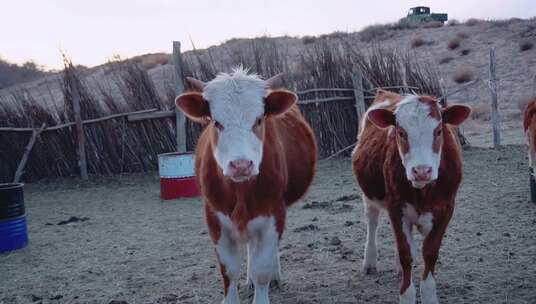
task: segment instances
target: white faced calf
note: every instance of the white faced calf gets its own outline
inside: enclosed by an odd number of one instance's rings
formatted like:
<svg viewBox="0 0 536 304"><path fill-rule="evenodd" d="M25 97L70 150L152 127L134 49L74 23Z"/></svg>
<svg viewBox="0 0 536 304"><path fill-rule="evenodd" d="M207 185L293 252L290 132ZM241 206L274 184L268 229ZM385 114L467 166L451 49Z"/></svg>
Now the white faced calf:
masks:
<svg viewBox="0 0 536 304"><path fill-rule="evenodd" d="M296 95L290 91L272 89L274 79L265 81L238 68L231 74L222 74L206 84L190 78L199 92L185 93L176 99L177 106L192 119L209 124L199 138L196 150L196 178L201 190L205 205L206 222L215 248L224 283L224 304L239 304L238 281L240 274L240 249L244 244L248 247L248 280L255 285L254 304L265 304L269 302L268 293L270 282L280 280L278 245L284 229L287 208L304 194L312 181L316 160L316 146L313 132L303 118L296 104Z"/></svg>
<svg viewBox="0 0 536 304"><path fill-rule="evenodd" d="M424 236L422 252L425 265L421 287L422 303L438 303L435 287L434 272L442 239L453 212L457 190L462 177L461 151L454 126L459 125L470 115L470 108L456 104L442 110L434 98L423 96L404 96L380 90L370 110L365 115L364 127L359 136L359 143L352 155L353 171L362 190L365 212L367 220L367 237L363 267L366 273L375 272L377 263L376 234L380 210L386 209L389 215L396 240L398 255L403 276L400 291L400 303L416 303L416 290L413 284L411 269L417 251L412 232L415 226Z"/></svg>

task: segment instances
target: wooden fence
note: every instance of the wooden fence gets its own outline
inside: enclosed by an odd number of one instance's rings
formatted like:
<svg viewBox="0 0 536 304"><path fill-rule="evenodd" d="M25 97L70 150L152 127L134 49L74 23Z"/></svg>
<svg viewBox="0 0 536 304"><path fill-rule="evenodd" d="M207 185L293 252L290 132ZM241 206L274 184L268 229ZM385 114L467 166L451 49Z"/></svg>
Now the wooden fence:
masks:
<svg viewBox="0 0 536 304"><path fill-rule="evenodd" d="M351 148L355 145L358 132L359 121L378 88L365 88L368 84L358 69L352 73L352 87L344 88L314 88L298 91L299 100L298 104L304 116L313 128L318 142L319 156L322 159L349 152ZM123 127L117 134L129 132L129 128L138 128L127 123L132 123L164 119L168 122L173 120L175 128L176 151L193 151L203 126L186 119L183 114L175 110L159 110L155 108L115 114L97 118L82 120L80 113L80 83L75 77L71 79L70 72L73 64L66 63L65 76L69 97L72 101L75 121L47 127L45 123L38 127L34 128L0 127L0 132L22 132L31 134L13 176L13 181L19 181L24 173L24 169L37 138L43 134L70 128L75 143L77 160L81 177L87 179L87 165L85 146L85 137L87 133L83 130L92 124L102 123L112 120L119 120ZM181 94L184 89L179 42L173 42L173 60L175 68L175 95ZM418 88L405 86L382 87L382 88L406 92ZM490 66L493 66L494 56L491 52L490 61ZM154 158L150 156L150 162L157 162ZM151 143L159 140L156 138L151 138ZM492 83L494 83L494 74L491 73ZM496 88L492 87L492 93L496 93ZM157 168L154 164L150 168ZM493 101L496 105L496 96ZM148 167L143 165L145 171ZM142 142L148 142L145 138Z"/></svg>

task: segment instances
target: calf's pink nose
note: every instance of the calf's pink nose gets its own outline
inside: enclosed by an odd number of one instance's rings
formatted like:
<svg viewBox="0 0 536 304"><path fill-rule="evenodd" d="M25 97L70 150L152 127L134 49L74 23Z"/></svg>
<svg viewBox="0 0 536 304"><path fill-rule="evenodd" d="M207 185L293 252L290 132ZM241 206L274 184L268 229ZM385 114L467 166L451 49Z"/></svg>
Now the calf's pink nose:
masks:
<svg viewBox="0 0 536 304"><path fill-rule="evenodd" d="M428 166L417 166L412 168L412 173L415 180L416 181L430 181L432 173L432 167Z"/></svg>
<svg viewBox="0 0 536 304"><path fill-rule="evenodd" d="M240 160L235 160L230 162L230 170L232 175L235 176L250 176L253 170L253 162L250 160L242 159L238 159Z"/></svg>

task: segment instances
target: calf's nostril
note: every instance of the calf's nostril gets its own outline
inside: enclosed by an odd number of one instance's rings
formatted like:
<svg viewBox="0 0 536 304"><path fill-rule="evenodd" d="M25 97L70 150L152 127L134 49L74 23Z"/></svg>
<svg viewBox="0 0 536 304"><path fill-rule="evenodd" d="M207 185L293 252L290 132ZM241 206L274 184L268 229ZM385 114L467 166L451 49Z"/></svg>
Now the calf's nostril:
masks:
<svg viewBox="0 0 536 304"><path fill-rule="evenodd" d="M240 160L231 161L230 163L230 167L235 173L242 174L248 174L252 171L253 167L253 161L244 159L240 159Z"/></svg>

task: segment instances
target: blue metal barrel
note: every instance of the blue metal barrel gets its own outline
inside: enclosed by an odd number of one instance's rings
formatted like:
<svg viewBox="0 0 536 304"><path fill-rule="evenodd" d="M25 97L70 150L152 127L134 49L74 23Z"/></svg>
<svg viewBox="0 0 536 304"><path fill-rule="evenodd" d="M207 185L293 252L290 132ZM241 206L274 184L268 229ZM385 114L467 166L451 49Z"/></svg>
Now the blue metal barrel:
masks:
<svg viewBox="0 0 536 304"><path fill-rule="evenodd" d="M28 238L26 218L24 203L23 187L23 183L13 183L9 184L0 184L0 252L4 252L21 248L26 246L28 242Z"/></svg>

